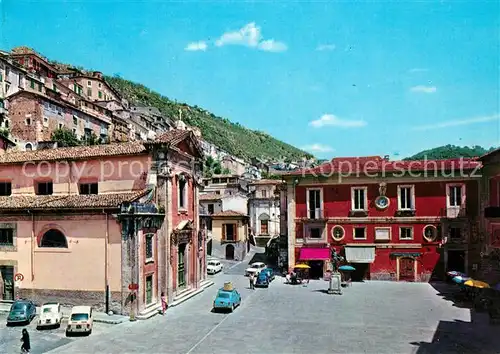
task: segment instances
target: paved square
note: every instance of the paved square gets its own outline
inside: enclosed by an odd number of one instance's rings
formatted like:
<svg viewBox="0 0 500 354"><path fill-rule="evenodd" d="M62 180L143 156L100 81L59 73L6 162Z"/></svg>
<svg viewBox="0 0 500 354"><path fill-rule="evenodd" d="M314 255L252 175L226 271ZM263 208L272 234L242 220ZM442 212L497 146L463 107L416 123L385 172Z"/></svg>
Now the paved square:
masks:
<svg viewBox="0 0 500 354"><path fill-rule="evenodd" d="M225 274L215 275L216 284L201 294L177 307L169 309L165 317L159 316L147 321L116 325L105 333L83 338L56 349L52 353L177 353L181 354L228 353L249 353L407 353L496 352L490 347L486 347L496 328L487 326L485 317L478 317L481 322L475 328L470 325L471 315L468 309L459 308L437 295L437 291L428 284L384 282L355 283L340 296L324 294L328 283L321 281L311 281L308 287L285 285L280 277L267 289L248 290L248 280L242 275L245 265L241 264ZM216 290L230 279L243 296L242 306L230 314L210 313Z"/></svg>

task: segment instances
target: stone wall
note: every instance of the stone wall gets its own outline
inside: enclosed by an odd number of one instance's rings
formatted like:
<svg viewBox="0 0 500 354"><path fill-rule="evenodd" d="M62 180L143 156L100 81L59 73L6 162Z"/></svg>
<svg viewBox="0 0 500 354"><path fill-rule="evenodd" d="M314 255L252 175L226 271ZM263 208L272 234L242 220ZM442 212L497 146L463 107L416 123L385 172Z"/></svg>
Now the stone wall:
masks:
<svg viewBox="0 0 500 354"><path fill-rule="evenodd" d="M75 306L84 305L93 307L94 311L103 312L105 311L105 292L91 291L58 290L43 289L20 289L18 291L20 298L25 298L33 301L40 306L45 303L50 302L59 302L61 305L70 307ZM122 306L122 292L111 292L110 295L109 309L116 314L128 314L128 308Z"/></svg>

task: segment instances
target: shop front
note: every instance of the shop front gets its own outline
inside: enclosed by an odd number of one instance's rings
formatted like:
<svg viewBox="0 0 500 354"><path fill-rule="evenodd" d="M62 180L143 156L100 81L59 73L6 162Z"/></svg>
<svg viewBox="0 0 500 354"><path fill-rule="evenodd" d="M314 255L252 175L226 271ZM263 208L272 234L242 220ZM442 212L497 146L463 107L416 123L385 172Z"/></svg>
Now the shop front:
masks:
<svg viewBox="0 0 500 354"><path fill-rule="evenodd" d="M355 269L350 276L353 281L360 281L370 279L370 265L374 263L375 259L375 247L363 246L345 246L345 258L347 263L351 264Z"/></svg>
<svg viewBox="0 0 500 354"><path fill-rule="evenodd" d="M331 252L328 247L302 247L299 251L299 259L300 263L305 263L310 266L309 275L310 279L318 279L323 278L324 273L327 269L330 258Z"/></svg>

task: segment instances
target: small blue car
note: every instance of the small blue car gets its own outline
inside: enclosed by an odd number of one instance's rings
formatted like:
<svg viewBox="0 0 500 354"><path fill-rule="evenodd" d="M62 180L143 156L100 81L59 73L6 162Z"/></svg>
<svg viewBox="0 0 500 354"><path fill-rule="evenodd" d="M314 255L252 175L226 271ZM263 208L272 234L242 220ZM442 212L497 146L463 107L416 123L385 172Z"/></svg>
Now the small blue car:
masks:
<svg viewBox="0 0 500 354"><path fill-rule="evenodd" d="M224 290L224 288L220 288L218 292L214 301L213 306L214 311L223 309L225 310L229 310L232 312L235 308L241 304L241 296L236 289L230 290Z"/></svg>
<svg viewBox="0 0 500 354"><path fill-rule="evenodd" d="M270 279L269 275L267 274L269 273L264 270L258 274L255 285L257 287L269 287Z"/></svg>
<svg viewBox="0 0 500 354"><path fill-rule="evenodd" d="M27 300L16 300L12 305L9 313L7 319L7 325L19 324L22 323L29 324L33 319L36 315L36 308L35 304L31 301Z"/></svg>
<svg viewBox="0 0 500 354"><path fill-rule="evenodd" d="M269 282L273 281L275 278L274 270L273 269L268 267L268 268L263 269L261 272L265 272L267 273L269 278Z"/></svg>

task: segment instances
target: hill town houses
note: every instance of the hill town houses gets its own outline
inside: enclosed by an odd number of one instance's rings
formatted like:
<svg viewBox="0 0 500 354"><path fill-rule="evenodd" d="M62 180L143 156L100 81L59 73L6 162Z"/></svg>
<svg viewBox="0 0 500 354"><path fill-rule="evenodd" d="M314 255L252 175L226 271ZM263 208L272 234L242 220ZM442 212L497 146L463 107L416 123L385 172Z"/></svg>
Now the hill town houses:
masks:
<svg viewBox="0 0 500 354"><path fill-rule="evenodd" d="M148 312L157 311L161 292L165 292L170 302L200 290L205 279L205 235L199 231L198 202L201 150L191 130L172 130L157 137L154 141L22 151L8 151L9 142L4 139L0 156L0 255L2 298L9 299L19 296L33 299L38 302L57 301L66 304L86 304L118 313L131 313L146 316ZM16 289L12 278L15 273L22 273L24 278L20 286Z"/></svg>

